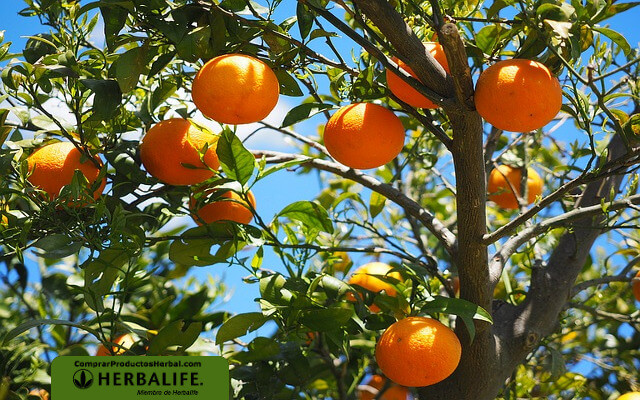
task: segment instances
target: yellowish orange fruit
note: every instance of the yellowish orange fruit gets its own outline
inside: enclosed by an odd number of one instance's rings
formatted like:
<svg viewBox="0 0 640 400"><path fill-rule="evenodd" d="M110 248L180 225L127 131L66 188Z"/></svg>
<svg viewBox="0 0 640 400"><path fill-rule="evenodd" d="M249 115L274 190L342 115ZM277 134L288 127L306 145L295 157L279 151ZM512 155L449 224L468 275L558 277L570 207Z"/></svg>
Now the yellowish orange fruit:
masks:
<svg viewBox="0 0 640 400"><path fill-rule="evenodd" d="M438 108L438 106L404 81L397 75L393 72L387 69L385 73L389 89L401 100L410 105L416 107L431 109ZM438 42L425 42L424 45L431 55L441 64L445 71L449 72L449 68L446 56L442 47ZM417 77L413 70L402 61L395 57L392 60L397 63L400 69L403 69L416 79Z"/></svg>
<svg viewBox="0 0 640 400"><path fill-rule="evenodd" d="M372 292L377 293L383 290L390 296L395 297L397 293L396 289L389 283L379 278L382 277L388 277L401 281L402 277L398 271L390 272L393 268L389 265L381 262L373 262L364 265L358 268L349 279L348 283L352 285L357 285ZM348 301L355 302L356 298L352 292L348 292L346 296ZM377 305L373 304L368 307L374 313L381 311Z"/></svg>
<svg viewBox="0 0 640 400"><path fill-rule="evenodd" d="M190 208L194 221L201 226L202 221L207 224L219 221L232 221L243 224L249 224L253 218L253 214L251 208L255 209L256 205L255 197L251 191L247 192L247 197L252 207L250 208L246 201L237 193L229 190L222 192L222 190L209 189L205 191L207 195L216 200L205 204L198 208L198 202L192 197L190 201Z"/></svg>
<svg viewBox="0 0 640 400"><path fill-rule="evenodd" d="M640 271L638 271L638 272L635 276L632 281L632 289L635 299L640 302Z"/></svg>
<svg viewBox="0 0 640 400"><path fill-rule="evenodd" d="M624 394L617 399L618 400L640 400L640 392L631 392Z"/></svg>
<svg viewBox="0 0 640 400"><path fill-rule="evenodd" d="M495 127L503 130L515 132L527 132L541 128L551 121L561 109L562 103L562 90L558 80L544 64L535 61L523 59L511 59L498 62L486 69L480 76L477 82L474 97L477 111L484 119Z"/></svg>
<svg viewBox="0 0 640 400"><path fill-rule="evenodd" d="M424 317L410 317L400 320L388 327L380 338L376 346L375 357L378 365L384 375L396 383L404 386L419 387L432 385L445 379L452 374L457 367L461 356L461 345L458 338L452 330L435 319Z"/></svg>
<svg viewBox="0 0 640 400"><path fill-rule="evenodd" d="M197 108L207 117L224 124L245 124L259 121L268 116L278 102L279 92L279 82L273 70L261 60L244 54L227 54L210 59L197 73L192 84L192 98Z"/></svg>
<svg viewBox="0 0 640 400"><path fill-rule="evenodd" d="M28 394L31 396L35 396L40 398L43 400L50 400L50 395L48 391L44 389L32 389Z"/></svg>
<svg viewBox="0 0 640 400"><path fill-rule="evenodd" d="M521 194L521 187L522 171L520 168L516 168L506 165L501 165L491 171L488 182L489 199L504 209L518 209L519 205L513 188L519 197ZM530 204L534 202L537 196L542 195L543 183L541 178L533 168L527 168L527 203Z"/></svg>
<svg viewBox="0 0 640 400"><path fill-rule="evenodd" d="M376 397L378 393L384 386L386 382L385 378L379 375L374 375L364 384L376 390L361 390L359 393L359 400L372 400L376 399L383 400L407 400L409 392L407 388L393 383L386 389L380 397Z"/></svg>
<svg viewBox="0 0 640 400"><path fill-rule="evenodd" d="M192 185L200 183L212 177L220 165L216 154L217 136L193 126L189 120L178 118L173 118L157 123L147 131L140 144L140 157L145 168L150 175L167 184L174 185ZM203 163L199 155L207 147Z"/></svg>
<svg viewBox="0 0 640 400"><path fill-rule="evenodd" d="M134 345L136 341L131 334L127 334L118 335L112 342L116 345L112 346L112 351L110 351L102 344L99 346L95 355L100 356L121 355L126 353L128 349L129 349Z"/></svg>
<svg viewBox="0 0 640 400"><path fill-rule="evenodd" d="M89 159L82 161L83 155L71 142L58 142L46 145L38 149L27 158L28 166L30 173L28 180L36 187L43 190L47 193L50 200L57 198L61 189L65 186L71 183L76 170L80 171L92 186L98 178L101 169ZM93 198L98 199L102 193L106 185L106 179L103 178L99 186L93 193ZM100 167L102 164L99 158L96 155L95 159ZM80 206L72 201L68 205L73 205Z"/></svg>
<svg viewBox="0 0 640 400"><path fill-rule="evenodd" d="M327 123L324 132L324 143L331 156L341 163L351 168L364 169L375 168L386 164L396 158L403 148L405 136L405 131L401 121L393 112L379 105L368 103L355 103L341 108L335 112Z"/></svg>

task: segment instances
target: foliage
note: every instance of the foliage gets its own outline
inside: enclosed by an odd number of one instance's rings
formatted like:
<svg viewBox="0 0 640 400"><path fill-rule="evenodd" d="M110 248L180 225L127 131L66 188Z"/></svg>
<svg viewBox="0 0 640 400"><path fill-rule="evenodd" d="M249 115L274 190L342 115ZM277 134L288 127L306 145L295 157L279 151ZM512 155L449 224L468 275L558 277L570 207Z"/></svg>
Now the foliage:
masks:
<svg viewBox="0 0 640 400"><path fill-rule="evenodd" d="M41 20L44 30L30 36L24 49L14 49L0 37L1 84L0 89L0 202L7 205L7 224L0 225L1 252L0 323L0 398L26 398L27 388L49 386L47 366L54 355L86 355L98 341L107 342L117 333L132 332L139 340L132 354L182 354L222 354L232 363L231 382L235 398L353 398L366 375L378 373L372 353L381 331L405 315L430 315L455 325L473 339L478 329L491 323L494 312L469 301L463 281L462 298L456 298L451 282L460 269L446 233L457 234L456 182L450 145L455 124L444 110L416 110L400 102L385 88L384 69L397 52L383 33L358 7L358 1L142 0L26 0L20 15ZM599 0L575 1L412 1L390 2L422 41L431 38L440 16L455 22L463 38L473 77L498 59L515 57L537 59L559 76L565 94L562 112L550 127L526 134L509 134L486 126L484 154L487 173L497 163L537 168L547 187L530 214L503 210L487 202L487 253L508 252L493 293L494 305L521 305L529 298L533 271L542 266L575 221L576 198L590 181L622 174L621 189L602 194L599 207L588 216L606 215L596 228L604 232L581 271L553 333L541 339L503 385L499 398L612 398L637 386L640 313L633 303L628 282L638 261L637 202L639 51L605 23L639 4ZM262 121L257 128L295 140L297 151L290 154L251 148L233 127L221 127L217 150L222 170L207 183L246 193L258 183L268 186L273 174L318 175L323 187L314 199L285 204L273 215L257 214L252 225L216 224L195 228L175 225L176 218L187 215L191 188L163 185L142 170L137 147L141 134L158 121L174 116L197 117L188 92L196 71L208 58L234 52L254 55L274 68L284 97L293 103L280 127ZM321 143L320 134L297 133L324 123L331 110L355 101L376 101L399 113L408 134L402 154L390 164L371 171L353 171L332 161ZM26 157L41 144L56 139L74 141L88 154L100 154L109 185L104 196L87 207L71 208L63 202L46 202L27 181ZM386 260L403 275L403 282L388 279L399 295L367 292L353 304L344 299L351 287L333 267L337 251ZM246 269L245 284L259 285L258 310L235 315L217 309L225 289L215 282L201 283L186 276L192 268L216 264ZM606 162L609 141L622 136L627 152L623 159ZM76 178L67 190L86 192L85 182ZM241 339L269 323L276 331L261 330L246 344ZM104 46L91 41L103 21ZM264 265L271 252L277 257L278 265ZM369 306L374 303L383 311L371 314ZM431 217L445 228L435 229Z"/></svg>

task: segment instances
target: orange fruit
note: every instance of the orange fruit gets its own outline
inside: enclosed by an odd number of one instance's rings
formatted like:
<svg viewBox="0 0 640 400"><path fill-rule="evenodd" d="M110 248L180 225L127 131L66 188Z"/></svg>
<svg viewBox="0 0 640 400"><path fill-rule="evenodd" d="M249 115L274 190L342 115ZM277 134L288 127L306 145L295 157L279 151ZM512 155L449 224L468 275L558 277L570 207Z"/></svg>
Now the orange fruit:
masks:
<svg viewBox="0 0 640 400"><path fill-rule="evenodd" d="M210 59L197 73L192 84L192 98L197 108L206 116L220 123L229 124L245 124L259 121L267 117L277 104L279 96L279 82L273 70L262 61L251 56L240 54L227 54Z"/></svg>
<svg viewBox="0 0 640 400"><path fill-rule="evenodd" d="M484 119L495 127L503 130L515 132L527 132L541 128L551 121L561 109L562 103L562 90L558 80L545 65L535 61L523 59L512 59L498 62L485 70L480 76L477 82L475 92L475 103L477 111Z"/></svg>
<svg viewBox="0 0 640 400"><path fill-rule="evenodd" d="M82 161L83 155L71 142L57 142L46 145L38 149L27 158L28 167L31 174L28 178L29 182L40 189L44 190L48 195L50 200L55 199L63 187L71 183L76 170L80 171L92 186L98 178L101 169L88 159ZM93 193L93 198L97 200L102 193L106 185L106 179L103 178L100 185ZM99 157L95 156L95 160L102 166Z"/></svg>
<svg viewBox="0 0 640 400"><path fill-rule="evenodd" d="M640 392L631 392L624 394L617 399L618 400L640 400Z"/></svg>
<svg viewBox="0 0 640 400"><path fill-rule="evenodd" d="M390 272L393 268L389 265L381 262L372 262L359 267L350 278L348 282L351 285L357 285L372 292L377 293L383 290L390 296L395 297L397 293L395 288L389 283L382 280L376 276L387 276L399 280L403 280L401 275L398 271ZM346 299L351 302L356 302L355 295L351 292L346 293ZM369 306L371 312L376 313L380 311L380 309L377 305L373 304Z"/></svg>
<svg viewBox="0 0 640 400"><path fill-rule="evenodd" d="M31 396L35 396L40 398L43 400L50 400L50 395L47 390L43 389L32 389L28 394Z"/></svg>
<svg viewBox="0 0 640 400"><path fill-rule="evenodd" d="M406 103L414 107L426 108L431 109L438 108L438 106L404 81L400 77L390 70L385 70L386 78L389 89L399 98ZM431 55L441 64L445 71L449 72L449 68L446 56L442 47L439 43L433 42L425 42L424 45ZM393 56L393 61L397 63L399 67L407 72L416 79L417 77L413 70L402 61Z"/></svg>
<svg viewBox="0 0 640 400"><path fill-rule="evenodd" d="M405 131L401 121L394 113L383 107L372 103L356 103L339 108L327 122L324 132L324 143L331 156L341 163L351 168L364 169L376 168L389 162L395 158L403 148L405 136Z"/></svg>
<svg viewBox="0 0 640 400"><path fill-rule="evenodd" d="M230 191L216 193L216 189L205 190L207 195L215 198L215 200L196 209L198 205L193 196L190 201L190 209L194 220L198 225L202 225L201 221L207 224L219 221L232 221L243 224L249 224L253 218L253 214L247 203L236 192ZM250 190L247 195L253 209L255 209L256 205L255 198Z"/></svg>
<svg viewBox="0 0 640 400"><path fill-rule="evenodd" d="M504 209L519 209L518 201L512 189L513 188L520 197L521 192L522 169L516 168L506 165L501 165L491 171L488 182L489 199ZM543 183L541 178L533 168L527 168L527 188L528 196L527 201L529 205L534 202L537 196L542 194Z"/></svg>
<svg viewBox="0 0 640 400"><path fill-rule="evenodd" d="M632 289L635 299L640 302L640 271L638 271L638 272L635 276L632 281Z"/></svg>
<svg viewBox="0 0 640 400"><path fill-rule="evenodd" d="M188 120L180 118L174 118L159 122L149 129L140 143L140 157L145 168L150 175L167 184L174 185L192 185L200 183L214 176L213 170L219 169L219 163L216 151L218 136L201 130L196 127ZM201 160L200 153L206 145L208 148L204 156L204 164Z"/></svg>
<svg viewBox="0 0 640 400"><path fill-rule="evenodd" d="M136 343L136 341L131 334L123 334L118 336L112 342L117 345L112 346L112 351L109 351L102 343L98 348L95 355L98 356L109 356L113 354L116 355L122 355Z"/></svg>
<svg viewBox="0 0 640 400"><path fill-rule="evenodd" d="M435 319L424 317L410 317L400 320L388 327L380 338L376 346L375 357L378 365L384 375L396 383L404 386L419 387L435 384L445 379L454 372L458 365L461 355L461 345L458 338L452 330Z"/></svg>
<svg viewBox="0 0 640 400"><path fill-rule="evenodd" d="M407 388L399 385L391 384L383 393L380 397L376 397L380 389L382 389L386 383L386 379L379 375L373 375L369 381L365 385L375 389L375 391L365 390L361 390L359 393L359 400L371 400L375 399L386 400L407 400L409 392Z"/></svg>

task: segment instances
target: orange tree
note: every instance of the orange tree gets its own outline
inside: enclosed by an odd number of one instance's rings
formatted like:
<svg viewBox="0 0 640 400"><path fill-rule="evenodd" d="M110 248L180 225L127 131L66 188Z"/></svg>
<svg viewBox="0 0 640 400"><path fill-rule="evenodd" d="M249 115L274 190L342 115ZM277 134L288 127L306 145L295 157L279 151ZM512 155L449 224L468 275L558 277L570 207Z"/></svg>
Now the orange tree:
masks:
<svg viewBox="0 0 640 400"><path fill-rule="evenodd" d="M636 4L606 0L566 1L275 0L256 2L245 0L26 0L22 16L41 19L43 31L33 33L23 50L1 44L0 174L2 261L0 398L24 398L33 387L48 387L47 364L56 354L86 354L99 342L112 349L118 336L131 333L137 342L123 352L131 354L222 354L230 361L233 398L355 398L372 375L382 375L373 353L383 330L402 318L432 316L454 329L461 345L461 358L452 376L427 387L411 389L419 398L456 400L530 397L611 399L638 389L639 319L631 284L639 258L637 171L640 128L638 50L607 24L635 11ZM195 147L208 179L197 187L171 185L147 174L140 159L140 138L162 120L197 116L191 96L192 81L206 61L225 54L248 54L273 70L289 107L281 125L259 122L257 130L270 129L269 135L283 135L297 144L297 150L287 153L246 147L232 124L211 132L217 137ZM58 196L46 196L34 180L27 157L47 142L70 141L100 172L98 181L76 170ZM211 311L222 289L180 279L193 267L219 264L247 270L246 284L260 286L257 311L235 315ZM249 198L249 188L274 178L275 174L318 175L324 187L314 200L284 204L276 215L261 215L261 198ZM169 222L188 214L192 202L227 201L253 214L251 223L219 222L186 229ZM348 281L348 267L369 257L390 263L394 275L376 276L394 289L375 292ZM218 80L230 100L204 91L198 101L242 107L244 113L264 113L249 90ZM413 108L387 88L387 73L397 76L438 108ZM344 108L332 123L332 148L349 153L340 160L357 168L363 160L378 159L364 171L341 164L322 141L322 129L337 109L358 102L378 105ZM538 72L493 69L482 95L474 100L474 80L492 64L515 58ZM521 170L519 183L505 178L500 193L488 193L486 180L493 168L504 164ZM385 144L384 127L397 125L398 116L405 132L404 147L390 162L388 152L398 145ZM534 200L528 197L528 167L538 172L545 187ZM488 197L518 192L516 209L502 209ZM448 61L445 69L423 42L438 40ZM276 323L277 331L263 331L248 343L238 339L269 321ZM366 121L367 109L387 108L372 123ZM41 277L30 276L28 265L35 257ZM103 195L92 199L102 177L108 182ZM169 171L203 169L187 161ZM555 76L562 91L562 109L556 116L558 97ZM412 358L400 353L396 365L412 364ZM205 162L214 149L220 169ZM103 29L104 46L91 40ZM502 131L525 125L528 132ZM209 130L195 122L185 129Z"/></svg>

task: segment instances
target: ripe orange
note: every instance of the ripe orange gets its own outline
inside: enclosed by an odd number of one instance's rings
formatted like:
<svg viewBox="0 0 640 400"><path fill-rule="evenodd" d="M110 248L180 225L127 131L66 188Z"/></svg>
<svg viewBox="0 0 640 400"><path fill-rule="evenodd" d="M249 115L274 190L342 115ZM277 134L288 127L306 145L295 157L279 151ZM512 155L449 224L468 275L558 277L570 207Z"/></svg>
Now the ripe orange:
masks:
<svg viewBox="0 0 640 400"><path fill-rule="evenodd" d="M192 125L188 119L174 118L159 122L149 129L140 143L140 155L143 164L148 173L163 182L172 185L192 185L200 183L215 175L213 171L219 169L219 162L216 154L217 136L199 129ZM208 148L202 164L200 153L204 148L206 144Z"/></svg>
<svg viewBox="0 0 640 400"><path fill-rule="evenodd" d="M387 377L396 383L405 386L420 387L435 384L447 378L456 369L461 357L461 345L458 338L452 330L435 319L424 317L409 317L400 320L388 327L380 338L376 346L375 355L378 366Z"/></svg>
<svg viewBox="0 0 640 400"><path fill-rule="evenodd" d="M407 388L399 385L391 384L383 393L380 397L376 397L379 390L383 388L386 382L385 378L379 375L373 375L366 385L376 389L375 391L361 390L359 394L359 400L371 400L375 399L386 400L407 400L409 392Z"/></svg>
<svg viewBox="0 0 640 400"><path fill-rule="evenodd" d="M617 399L618 400L640 400L640 392L631 392L624 394Z"/></svg>
<svg viewBox="0 0 640 400"><path fill-rule="evenodd" d="M511 167L507 165L501 165L496 169L492 170L489 177L488 184L489 199L504 209L519 209L518 201L512 189L512 186L520 197L521 191L521 184L522 174L521 169ZM542 194L543 183L541 178L533 168L527 168L527 186L528 196L527 201L529 205L534 202L537 196Z"/></svg>
<svg viewBox="0 0 640 400"><path fill-rule="evenodd" d="M233 221L243 224L249 224L253 218L253 214L247 203L236 192L230 191L216 193L215 189L206 190L207 195L217 199L197 209L198 204L192 196L189 206L194 220L198 225L202 225L201 220L208 224L218 221ZM255 198L250 190L247 195L253 209L255 209L256 205Z"/></svg>
<svg viewBox="0 0 640 400"><path fill-rule="evenodd" d="M390 296L395 297L397 293L395 288L391 284L380 279L376 276L387 276L399 280L403 280L401 275L398 271L390 272L393 268L389 265L381 262L373 262L364 265L358 268L349 279L348 283L352 285L357 285L372 292L377 293L383 290ZM352 302L356 301L355 295L351 292L348 292L346 296L347 300ZM376 313L380 311L380 309L377 305L373 304L369 307L372 313Z"/></svg>
<svg viewBox="0 0 640 400"><path fill-rule="evenodd" d="M389 89L399 98L403 101L414 107L426 108L431 109L438 108L438 106L411 86L390 70L385 70L386 78ZM445 71L449 72L449 68L446 56L442 47L439 43L433 42L425 42L424 45L431 55L441 64ZM415 78L417 77L413 70L402 61L394 57L393 61L397 63L400 68L406 71Z"/></svg>
<svg viewBox="0 0 640 400"><path fill-rule="evenodd" d="M113 354L116 355L122 355L135 344L136 341L131 334L124 334L117 336L112 342L117 345L114 345L111 352L102 344L99 346L95 355L98 356L109 356Z"/></svg>
<svg viewBox="0 0 640 400"><path fill-rule="evenodd" d="M632 281L632 289L635 299L640 302L640 271L638 271L638 272Z"/></svg>
<svg viewBox="0 0 640 400"><path fill-rule="evenodd" d="M33 185L45 191L51 200L55 199L59 194L60 190L66 185L70 184L74 176L75 170L79 170L92 186L97 179L101 170L88 159L81 162L83 155L71 142L56 142L42 147L37 150L27 158L28 168L31 173L28 179ZM106 180L104 177L98 188L94 191L93 196L96 200L100 197L106 185ZM102 165L98 156L93 157ZM72 201L69 205L74 205Z"/></svg>
<svg viewBox="0 0 640 400"><path fill-rule="evenodd" d="M545 65L535 61L523 59L512 59L498 62L485 70L480 76L477 82L475 92L475 103L477 111L484 119L495 127L504 130L515 132L526 132L542 128L556 116L562 105L562 90L558 80L548 69Z"/></svg>
<svg viewBox="0 0 640 400"><path fill-rule="evenodd" d="M218 122L228 124L243 124L257 122L268 116L278 102L279 92L279 83L275 74L268 65L260 60L250 56L241 54L227 54L210 59L197 73L192 84L192 98L197 108L206 116Z"/></svg>
<svg viewBox="0 0 640 400"><path fill-rule="evenodd" d="M31 396L35 396L40 398L43 400L50 400L50 395L47 390L43 389L32 389L28 394Z"/></svg>
<svg viewBox="0 0 640 400"><path fill-rule="evenodd" d="M329 153L339 162L351 168L366 169L379 167L393 160L403 148L405 136L405 131L401 121L394 113L383 107L372 103L355 103L341 108L335 112L326 125L324 132L324 143Z"/></svg>

